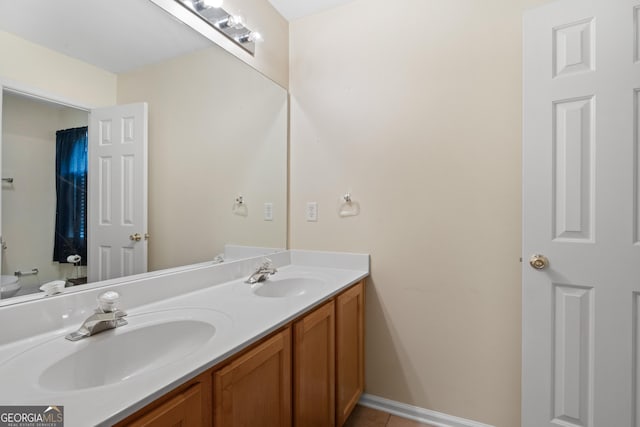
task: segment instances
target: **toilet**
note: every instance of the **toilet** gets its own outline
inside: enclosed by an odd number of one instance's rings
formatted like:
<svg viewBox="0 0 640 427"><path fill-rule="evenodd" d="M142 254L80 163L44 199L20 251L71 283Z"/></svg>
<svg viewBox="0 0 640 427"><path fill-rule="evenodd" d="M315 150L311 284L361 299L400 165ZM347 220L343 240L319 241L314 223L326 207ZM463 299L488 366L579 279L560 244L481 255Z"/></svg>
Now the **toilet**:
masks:
<svg viewBox="0 0 640 427"><path fill-rule="evenodd" d="M0 299L8 298L14 296L21 288L18 277L13 275L1 275L0 288Z"/></svg>

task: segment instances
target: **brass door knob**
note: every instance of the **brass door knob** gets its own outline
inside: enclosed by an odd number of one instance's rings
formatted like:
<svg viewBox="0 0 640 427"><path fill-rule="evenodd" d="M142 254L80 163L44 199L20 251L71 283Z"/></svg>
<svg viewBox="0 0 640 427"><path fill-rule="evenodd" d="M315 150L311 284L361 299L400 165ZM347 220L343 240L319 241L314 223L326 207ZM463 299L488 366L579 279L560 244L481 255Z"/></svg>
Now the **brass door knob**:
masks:
<svg viewBox="0 0 640 427"><path fill-rule="evenodd" d="M540 270L544 269L548 266L549 262L548 259L543 255L537 254L530 257L529 264L535 269Z"/></svg>
<svg viewBox="0 0 640 427"><path fill-rule="evenodd" d="M135 241L140 241L142 238L141 234L137 233L136 233L129 236L130 240Z"/></svg>

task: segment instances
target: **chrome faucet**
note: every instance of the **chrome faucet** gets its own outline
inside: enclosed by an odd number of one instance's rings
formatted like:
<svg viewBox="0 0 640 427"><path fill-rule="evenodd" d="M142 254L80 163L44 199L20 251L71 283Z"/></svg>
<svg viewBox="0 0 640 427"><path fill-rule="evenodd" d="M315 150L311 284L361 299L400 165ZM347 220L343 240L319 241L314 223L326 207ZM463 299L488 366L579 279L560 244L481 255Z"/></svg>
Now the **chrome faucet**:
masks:
<svg viewBox="0 0 640 427"><path fill-rule="evenodd" d="M257 269L246 281L246 283L253 284L267 280L269 277L277 272L277 269L273 267L272 261L266 257L263 262Z"/></svg>
<svg viewBox="0 0 640 427"><path fill-rule="evenodd" d="M128 314L121 310L116 308L116 305L119 300L119 294L113 291L109 291L102 294L98 297L99 306L92 315L86 319L78 330L65 336L66 340L76 341L96 334L103 331L125 325L129 322L122 318Z"/></svg>

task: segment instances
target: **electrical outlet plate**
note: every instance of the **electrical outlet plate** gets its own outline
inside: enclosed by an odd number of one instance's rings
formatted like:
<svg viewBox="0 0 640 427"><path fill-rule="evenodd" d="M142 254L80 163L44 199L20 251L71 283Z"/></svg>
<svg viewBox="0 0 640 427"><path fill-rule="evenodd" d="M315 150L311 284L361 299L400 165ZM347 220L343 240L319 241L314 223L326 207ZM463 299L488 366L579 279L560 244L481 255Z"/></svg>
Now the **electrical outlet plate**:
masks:
<svg viewBox="0 0 640 427"><path fill-rule="evenodd" d="M309 202L307 203L306 212L306 220L310 222L316 222L318 219L318 206L317 202Z"/></svg>

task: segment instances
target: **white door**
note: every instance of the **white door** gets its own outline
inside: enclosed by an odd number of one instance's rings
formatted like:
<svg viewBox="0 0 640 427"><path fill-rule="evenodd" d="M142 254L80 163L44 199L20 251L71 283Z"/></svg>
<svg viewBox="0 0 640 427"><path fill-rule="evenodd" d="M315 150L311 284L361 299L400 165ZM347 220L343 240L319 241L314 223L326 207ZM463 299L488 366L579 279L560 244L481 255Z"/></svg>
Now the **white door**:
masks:
<svg viewBox="0 0 640 427"><path fill-rule="evenodd" d="M88 239L88 278L90 282L141 273L147 270L147 103L139 103L91 110L89 124Z"/></svg>
<svg viewBox="0 0 640 427"><path fill-rule="evenodd" d="M639 176L640 74L640 0L560 0L524 14L524 87L523 326L522 427L568 426L617 427L640 427L640 184ZM529 265L529 256L543 254L549 261L545 269L536 270Z"/></svg>

